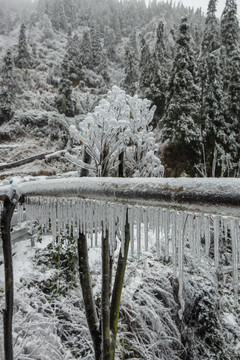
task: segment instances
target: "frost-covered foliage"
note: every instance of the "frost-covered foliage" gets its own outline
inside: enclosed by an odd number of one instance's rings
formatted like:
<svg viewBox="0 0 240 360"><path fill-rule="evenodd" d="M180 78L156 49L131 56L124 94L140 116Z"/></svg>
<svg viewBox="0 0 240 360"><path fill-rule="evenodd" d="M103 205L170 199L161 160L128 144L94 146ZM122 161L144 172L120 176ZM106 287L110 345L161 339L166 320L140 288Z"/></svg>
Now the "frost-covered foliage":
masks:
<svg viewBox="0 0 240 360"><path fill-rule="evenodd" d="M83 151L86 151L90 157L91 163L87 164L69 154L67 155L69 159L79 166L90 171L90 175L101 176L106 176L114 173L120 163L119 157L121 153L125 155L122 164L125 168L125 173L131 176L162 176L164 171L159 158L155 154L157 149L156 140L150 124L153 118L155 107L150 108L151 102L146 99L142 100L137 95L132 97L115 86L108 93L106 99L102 99L93 112L88 114L85 119L76 126L72 125L69 132L78 145L82 147Z"/></svg>

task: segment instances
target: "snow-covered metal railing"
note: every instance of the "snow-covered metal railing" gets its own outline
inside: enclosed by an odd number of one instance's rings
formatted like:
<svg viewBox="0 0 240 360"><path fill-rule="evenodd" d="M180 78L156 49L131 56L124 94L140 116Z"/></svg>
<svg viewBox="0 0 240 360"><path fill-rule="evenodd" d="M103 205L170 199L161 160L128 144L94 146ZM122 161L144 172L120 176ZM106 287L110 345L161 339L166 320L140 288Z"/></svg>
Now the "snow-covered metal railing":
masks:
<svg viewBox="0 0 240 360"><path fill-rule="evenodd" d="M121 240L121 247L124 252L124 231L127 219L130 231L130 254L140 256L143 249L148 251L148 236L151 229L155 234L155 241L156 255L161 259L172 262L174 270L179 279L179 299L183 309L184 304L182 296L183 284L184 253L186 245L194 259L200 264L202 254L208 255L212 249L216 271L221 273L220 244L220 238L230 242L232 251L232 270L233 286L236 300L238 296L238 268L239 258L240 184L240 179L192 179L188 178L166 179L73 178L35 181L0 188L0 200L4 201L2 231L5 262L9 259L10 234L9 219L17 202L25 205L27 220L31 223L37 219L45 232L51 229L53 240L64 230L69 227L76 236L80 233L89 236L92 247L98 245L98 234L100 230L108 234L110 252L114 252L117 232ZM5 338L5 351L9 351L9 333ZM9 285L6 294L12 302L13 294L9 294ZM9 265L6 274L6 280L10 276ZM11 315L4 323L11 322ZM11 331L11 326L6 331Z"/></svg>

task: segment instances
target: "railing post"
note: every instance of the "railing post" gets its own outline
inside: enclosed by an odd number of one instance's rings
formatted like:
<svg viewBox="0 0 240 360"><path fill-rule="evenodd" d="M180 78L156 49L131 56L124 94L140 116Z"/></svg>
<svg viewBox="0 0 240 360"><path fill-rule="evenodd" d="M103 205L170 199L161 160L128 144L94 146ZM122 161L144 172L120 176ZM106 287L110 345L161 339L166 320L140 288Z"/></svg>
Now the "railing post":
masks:
<svg viewBox="0 0 240 360"><path fill-rule="evenodd" d="M13 306L13 268L12 257L11 234L11 221L12 217L16 204L11 202L10 200L5 200L3 209L1 213L1 225L2 243L4 260L5 280L5 308L3 311L4 337L4 344L5 360L14 360L13 353L12 328Z"/></svg>

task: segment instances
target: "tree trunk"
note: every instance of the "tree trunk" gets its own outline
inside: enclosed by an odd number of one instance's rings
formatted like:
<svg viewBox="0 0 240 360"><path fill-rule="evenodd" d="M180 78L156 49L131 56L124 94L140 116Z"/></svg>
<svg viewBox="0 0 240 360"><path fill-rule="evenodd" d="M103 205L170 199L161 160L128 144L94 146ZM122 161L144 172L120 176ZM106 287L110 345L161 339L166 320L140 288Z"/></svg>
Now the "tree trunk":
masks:
<svg viewBox="0 0 240 360"><path fill-rule="evenodd" d="M118 167L118 177L124 177L124 152L122 151L119 155L119 159L120 163Z"/></svg>
<svg viewBox="0 0 240 360"><path fill-rule="evenodd" d="M84 148L83 153L83 162L87 164L90 164L91 162L91 158L87 151L86 152L86 148ZM80 172L80 177L84 177L88 176L89 172L87 169L83 169L83 167Z"/></svg>
<svg viewBox="0 0 240 360"><path fill-rule="evenodd" d="M4 207L2 211L1 218L1 225L2 241L4 261L5 275L5 308L3 311L4 335L4 342L5 360L13 360L13 353L12 330L13 304L13 298L14 294L13 289L13 268L12 257L11 234L11 220L16 204L11 203L10 199L9 200L4 201Z"/></svg>
<svg viewBox="0 0 240 360"><path fill-rule="evenodd" d="M86 316L91 336L92 337L95 354L95 360L101 360L101 335L99 329L99 320L97 314L96 308L92 291L91 279L90 275L88 255L87 240L85 235L80 233L78 240L78 250L79 272L82 291L85 309Z"/></svg>
<svg viewBox="0 0 240 360"><path fill-rule="evenodd" d="M121 296L123 287L125 272L127 263L128 253L130 241L130 231L128 219L128 211L126 217L125 234L124 253L123 255L121 249L120 249L117 268L116 272L114 285L113 289L111 305L110 314L110 328L112 335L112 341L111 345L112 349L112 355L111 360L114 360L115 356L116 343L118 328L119 313L121 300Z"/></svg>
<svg viewBox="0 0 240 360"><path fill-rule="evenodd" d="M111 266L109 250L109 242L108 231L106 231L106 236L102 235L102 297L101 301L102 321L102 355L101 360L112 360L111 350L110 325L110 297L111 285L110 287L111 281Z"/></svg>

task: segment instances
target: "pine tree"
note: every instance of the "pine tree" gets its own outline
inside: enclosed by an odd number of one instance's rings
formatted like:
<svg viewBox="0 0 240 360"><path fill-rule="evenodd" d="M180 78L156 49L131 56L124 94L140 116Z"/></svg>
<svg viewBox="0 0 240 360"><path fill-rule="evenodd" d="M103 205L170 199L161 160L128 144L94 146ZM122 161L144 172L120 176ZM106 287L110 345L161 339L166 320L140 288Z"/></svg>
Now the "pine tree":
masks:
<svg viewBox="0 0 240 360"><path fill-rule="evenodd" d="M58 0L58 8L59 24L59 29L62 30L66 31L67 29L67 22L64 6L64 1L62 0Z"/></svg>
<svg viewBox="0 0 240 360"><path fill-rule="evenodd" d="M152 61L150 51L148 46L143 36L141 39L141 51L139 67L140 78L139 79L139 88L141 96L147 96L146 94L151 85L152 77Z"/></svg>
<svg viewBox="0 0 240 360"><path fill-rule="evenodd" d="M226 117L228 125L231 130L231 134L232 142L235 142L235 146L231 146L231 150L232 158L234 155L234 151L239 144L240 136L240 61L240 32L239 23L237 15L237 5L235 0L227 0L221 19L221 40L225 51L224 53L225 57L223 62L224 66L224 89L226 109ZM239 150L235 160L236 163L239 157Z"/></svg>
<svg viewBox="0 0 240 360"><path fill-rule="evenodd" d="M44 13L42 26L43 30L42 28L43 35L43 39L48 39L52 40L54 36L54 30L53 32L52 24L47 14L45 14Z"/></svg>
<svg viewBox="0 0 240 360"><path fill-rule="evenodd" d="M181 20L177 42L176 55L174 61L172 73L169 83L166 110L161 122L163 128L162 130L163 140L169 140L171 144L174 153L175 159L184 162L185 160L184 168L180 170L184 171L191 172L196 161L199 149L199 142L200 132L198 127L199 115L199 88L196 83L196 66L191 45L191 38L187 19L186 17Z"/></svg>
<svg viewBox="0 0 240 360"><path fill-rule="evenodd" d="M107 51L107 55L110 61L116 61L117 56L116 53L116 39L115 35L114 30L107 26L105 26L104 31L104 47Z"/></svg>
<svg viewBox="0 0 240 360"><path fill-rule="evenodd" d="M70 80L65 77L64 77L60 80L58 90L59 90L59 94L57 98L56 99L56 105L58 110L61 114L63 113L68 117L72 117L77 114L76 113L76 104L74 100L72 100L72 85Z"/></svg>
<svg viewBox="0 0 240 360"><path fill-rule="evenodd" d="M81 57L81 61L82 65L88 67L86 68L92 69L93 67L93 57L91 43L89 32L90 31L85 31L83 35L83 38L81 44L80 51Z"/></svg>
<svg viewBox="0 0 240 360"><path fill-rule="evenodd" d="M98 69L98 73L102 76L105 82L108 83L110 82L110 76L108 70L108 66L107 55L105 49L104 51L103 49L101 62Z"/></svg>
<svg viewBox="0 0 240 360"><path fill-rule="evenodd" d="M67 46L67 52L69 64L68 65L69 75L69 79L73 81L74 80L80 81L82 77L82 68L81 57L79 49L79 46L80 42L78 37L76 33L73 38L72 38Z"/></svg>
<svg viewBox="0 0 240 360"><path fill-rule="evenodd" d="M237 5L235 0L226 0L225 8L224 9L221 18L221 40L226 49L227 56L228 56L232 53L231 52L236 50L236 49L239 45L239 38L240 34L239 23L237 13Z"/></svg>
<svg viewBox="0 0 240 360"><path fill-rule="evenodd" d="M90 34L91 36L91 40L93 59L93 68L95 72L99 72L98 71L97 69L101 62L102 58L102 48L99 30L96 26L92 26Z"/></svg>
<svg viewBox="0 0 240 360"><path fill-rule="evenodd" d="M28 51L27 41L26 38L26 33L25 35L26 29L25 24L22 24L20 30L18 45L18 54L15 61L17 67L22 68L30 68L31 66L31 60L30 55Z"/></svg>
<svg viewBox="0 0 240 360"><path fill-rule="evenodd" d="M152 77L151 86L149 90L146 94L147 98L149 98L157 107L156 113L160 118L163 116L165 108L166 96L168 78L167 61L166 63L165 53L164 30L164 25L161 20L158 25L156 36L156 41L154 53L152 57Z"/></svg>
<svg viewBox="0 0 240 360"><path fill-rule="evenodd" d="M136 65L135 56L133 49L129 47L127 47L125 51L126 51L125 58L125 78L123 83L123 87L126 91L126 93L132 96L136 94L137 88L137 83L138 77Z"/></svg>
<svg viewBox="0 0 240 360"><path fill-rule="evenodd" d="M13 75L13 60L11 51L9 49L6 54L3 60L4 60L4 65L2 70L2 74L3 82L0 88L0 124L11 119L13 115L13 106L15 91L15 87Z"/></svg>
<svg viewBox="0 0 240 360"><path fill-rule="evenodd" d="M225 115L226 112L225 97L223 90L223 80L221 68L221 57L220 50L216 50L211 52L206 59L206 67L207 71L206 78L206 86L204 96L202 119L202 134L204 154L204 172L205 176L211 176L213 177L223 175L226 159L229 159L230 152L229 151L231 147L233 152L235 147L230 127L226 122Z"/></svg>
<svg viewBox="0 0 240 360"><path fill-rule="evenodd" d="M220 32L219 23L216 17L216 6L217 0L210 0L208 6L207 14L206 19L204 35L202 43L202 52L203 54L212 52L220 47Z"/></svg>

